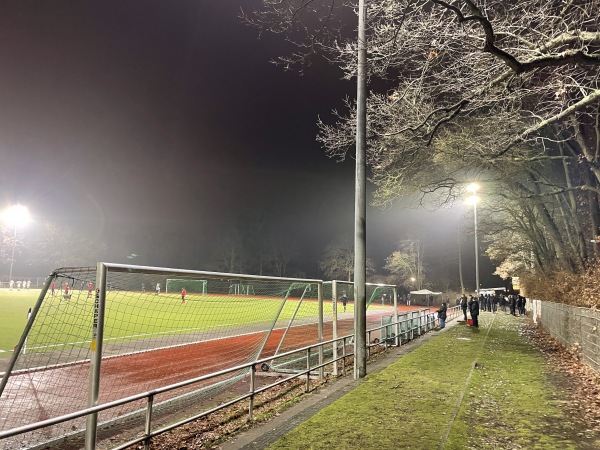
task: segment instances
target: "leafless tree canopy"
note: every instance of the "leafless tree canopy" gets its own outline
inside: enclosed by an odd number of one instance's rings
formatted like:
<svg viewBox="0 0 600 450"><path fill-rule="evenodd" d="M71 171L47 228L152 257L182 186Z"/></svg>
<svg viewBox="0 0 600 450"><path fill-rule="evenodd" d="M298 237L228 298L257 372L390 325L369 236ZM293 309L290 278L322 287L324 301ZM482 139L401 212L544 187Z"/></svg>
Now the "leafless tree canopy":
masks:
<svg viewBox="0 0 600 450"><path fill-rule="evenodd" d="M368 161L377 190L373 202L382 206L400 197L421 193L421 201L439 205L463 198L465 182L476 179L484 184L489 208L484 216L486 236L496 244L492 253L504 261L505 254L517 252L508 242L520 244L522 266L547 270L562 259L569 270L577 270L599 247L589 243L599 234L600 216L600 6L597 0L371 0L367 2L369 69L372 89L368 101ZM262 0L262 9L248 20L262 29L283 33L289 41L295 43L297 51L280 59L286 66L307 61L316 50L323 53L350 78L356 73L356 44L353 2L330 0ZM347 111L338 115L336 123L320 123L319 139L330 157L344 160L354 147L355 107L349 101ZM518 269L509 265L499 271L504 274Z"/></svg>

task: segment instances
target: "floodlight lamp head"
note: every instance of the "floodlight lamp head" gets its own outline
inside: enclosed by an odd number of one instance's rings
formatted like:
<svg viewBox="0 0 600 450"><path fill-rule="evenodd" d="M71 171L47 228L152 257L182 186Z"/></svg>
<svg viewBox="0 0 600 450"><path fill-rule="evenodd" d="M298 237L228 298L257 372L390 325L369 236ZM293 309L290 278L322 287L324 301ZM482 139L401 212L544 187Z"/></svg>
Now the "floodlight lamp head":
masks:
<svg viewBox="0 0 600 450"><path fill-rule="evenodd" d="M11 227L17 227L25 225L30 222L31 218L29 211L27 207L23 205L18 204L5 209L2 213L2 219L5 224Z"/></svg>
<svg viewBox="0 0 600 450"><path fill-rule="evenodd" d="M467 186L467 190L473 193L477 192L478 191L480 187L477 183L473 182Z"/></svg>

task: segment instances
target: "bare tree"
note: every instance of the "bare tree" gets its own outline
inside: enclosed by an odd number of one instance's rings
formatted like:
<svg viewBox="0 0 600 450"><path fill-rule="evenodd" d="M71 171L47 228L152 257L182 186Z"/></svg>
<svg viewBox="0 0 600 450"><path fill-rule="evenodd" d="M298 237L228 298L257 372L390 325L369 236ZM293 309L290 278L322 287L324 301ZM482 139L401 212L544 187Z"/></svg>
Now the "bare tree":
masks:
<svg viewBox="0 0 600 450"><path fill-rule="evenodd" d="M328 246L320 260L320 268L326 277L332 280L336 280L353 281L354 267L354 251L351 245L333 244ZM375 267L374 262L367 257L366 266L367 275L372 275L375 271Z"/></svg>
<svg viewBox="0 0 600 450"><path fill-rule="evenodd" d="M413 286L418 290L423 288L424 282L425 268L423 259L424 253L423 243L418 240L413 240L407 239L399 242L397 249L386 260L385 268L391 273L399 276L405 285Z"/></svg>
<svg viewBox="0 0 600 450"><path fill-rule="evenodd" d="M59 225L52 222L46 221L41 224L41 233L32 241L25 243L26 251L24 257L27 262L34 264L42 264L54 268L93 265L102 259L106 248L105 243L89 237L73 230L68 227Z"/></svg>
<svg viewBox="0 0 600 450"><path fill-rule="evenodd" d="M214 251L214 258L217 264L218 270L230 273L244 273L244 254L242 238L237 229L233 228L227 231L219 238Z"/></svg>
<svg viewBox="0 0 600 450"><path fill-rule="evenodd" d="M286 237L278 237L271 241L269 256L271 268L275 276L283 277L287 276L290 263L297 252L295 244Z"/></svg>
<svg viewBox="0 0 600 450"><path fill-rule="evenodd" d="M419 192L419 203L436 206L462 198L466 181L477 179L487 184L489 210L487 237L491 240L504 238L494 223L502 220L510 224L511 233L523 247L514 251L529 254L529 266L548 272L558 259L570 272L584 268L590 254L598 254L598 245L589 244L600 231L600 18L597 0L557 1L517 0L372 0L368 7L369 71L372 89L368 103L368 161L375 186L374 204L383 204ZM347 79L356 75L356 44L346 25L355 23L350 2L341 1L307 2L299 0L262 1L263 10L249 21L265 30L283 33L297 50L279 60L288 67L320 52L340 67ZM319 123L321 130L319 137L329 156L343 161L354 148L355 106L348 101L347 112L338 114L336 123Z"/></svg>

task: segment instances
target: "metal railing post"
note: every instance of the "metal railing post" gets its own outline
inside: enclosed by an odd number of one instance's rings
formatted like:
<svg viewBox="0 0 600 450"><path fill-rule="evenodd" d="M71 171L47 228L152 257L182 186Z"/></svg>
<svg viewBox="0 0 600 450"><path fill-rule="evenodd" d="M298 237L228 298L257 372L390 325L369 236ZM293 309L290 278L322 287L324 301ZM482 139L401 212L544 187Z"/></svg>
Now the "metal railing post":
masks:
<svg viewBox="0 0 600 450"><path fill-rule="evenodd" d="M346 374L346 363L347 365L346 356L347 358L346 351L346 338L343 338L342 345L343 343L342 349L343 365L342 370L345 377Z"/></svg>
<svg viewBox="0 0 600 450"><path fill-rule="evenodd" d="M395 346L399 346L401 341L400 336L400 329L398 311L398 302L397 289L395 286L393 289L394 317L395 325L395 333L396 337L395 342Z"/></svg>
<svg viewBox="0 0 600 450"><path fill-rule="evenodd" d="M310 360L311 352L309 347L307 350L307 365L306 384L306 388L305 392L308 393L310 390L310 368L311 370Z"/></svg>
<svg viewBox="0 0 600 450"><path fill-rule="evenodd" d="M249 398L249 421L253 421L254 398L256 375L256 370L255 365L252 365L250 369L250 394L251 394Z"/></svg>
<svg viewBox="0 0 600 450"><path fill-rule="evenodd" d="M337 340L337 330L338 325L337 322L337 281L333 280L332 283L332 307L333 311L332 326L332 338ZM333 367L333 375L336 376L338 375L338 363L337 359L338 355L338 342L336 341L333 347L333 358L334 362Z"/></svg>
<svg viewBox="0 0 600 450"><path fill-rule="evenodd" d="M151 443L151 439L150 435L151 431L151 423L152 419L153 403L154 395L150 394L147 399L147 405L145 423L145 433L147 437L144 441L144 450L150 450Z"/></svg>
<svg viewBox="0 0 600 450"><path fill-rule="evenodd" d="M318 340L321 344L325 338L323 338L324 334L324 323L323 292L322 283L318 283L317 287L318 295ZM324 377L324 367L322 366L324 358L324 354L323 345L320 345L318 349L319 375L319 380L322 381Z"/></svg>

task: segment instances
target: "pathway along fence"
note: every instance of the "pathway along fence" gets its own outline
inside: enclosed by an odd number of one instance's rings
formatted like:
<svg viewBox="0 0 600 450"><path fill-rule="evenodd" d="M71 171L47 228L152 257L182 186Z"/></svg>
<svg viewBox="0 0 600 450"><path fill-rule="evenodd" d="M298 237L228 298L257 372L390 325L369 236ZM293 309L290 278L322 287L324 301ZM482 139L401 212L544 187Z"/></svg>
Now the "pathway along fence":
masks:
<svg viewBox="0 0 600 450"><path fill-rule="evenodd" d="M251 419L255 395L293 378L306 377L308 390L311 375L322 377L325 371L338 372L337 363L352 356L353 328L344 333L341 324L353 323L348 311L338 317L335 295L324 301L322 281L263 277L98 263L97 268L68 268L55 271L44 287L0 384L0 449L28 448L85 434L85 448L92 449L112 435L111 445L117 445L111 427L127 423L119 429L119 449L141 442L148 446L152 437L241 401L248 400ZM437 318L427 310L421 310L383 320L396 305L396 290L389 286L377 286L370 290L377 292L367 314L378 325L367 328L368 351L375 346L397 346L434 328ZM164 287L175 279L191 292L184 297L177 293L164 294ZM257 367L287 375L268 385L269 377L257 377ZM219 392L239 392L241 385L246 394L215 404ZM192 410L201 412L172 423L173 412ZM447 320L457 317L458 308L450 308ZM231 294L231 286L243 287Z"/></svg>
<svg viewBox="0 0 600 450"><path fill-rule="evenodd" d="M600 310L586 308L539 300L531 300L532 315L534 322L539 324L567 348L577 348L585 362L600 375Z"/></svg>

